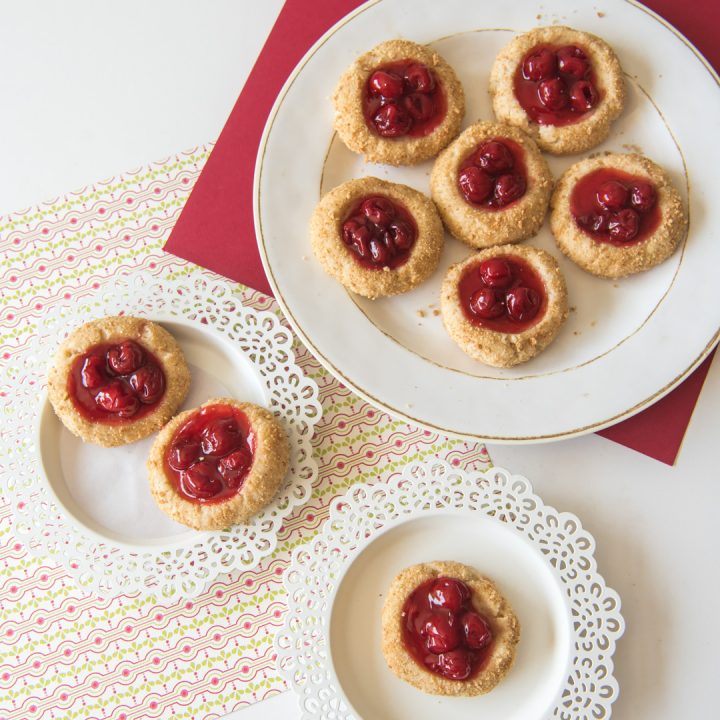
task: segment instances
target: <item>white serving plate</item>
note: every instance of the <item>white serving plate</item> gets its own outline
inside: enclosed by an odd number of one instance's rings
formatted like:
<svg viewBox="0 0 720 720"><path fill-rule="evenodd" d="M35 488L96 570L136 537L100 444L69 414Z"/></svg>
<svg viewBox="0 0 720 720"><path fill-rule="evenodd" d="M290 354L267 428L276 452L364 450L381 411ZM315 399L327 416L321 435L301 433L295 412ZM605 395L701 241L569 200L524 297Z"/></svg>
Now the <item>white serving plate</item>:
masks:
<svg viewBox="0 0 720 720"><path fill-rule="evenodd" d="M720 208L712 199L720 158L714 141L720 121L718 78L694 48L670 26L643 6L627 0L607 0L597 5L554 0L539 6L526 0L511 3L423 2L379 0L365 4L331 29L305 56L279 95L261 142L255 174L255 218L260 254L275 294L294 329L315 356L342 382L376 406L410 422L445 433L498 442L537 442L555 440L598 430L637 413L673 389L705 358L718 340L720 305L716 299L716 269L720 264L720 244L716 240ZM616 49L626 74L628 95L625 113L614 125L610 138L596 150L642 151L665 167L689 203L691 224L688 239L670 260L649 272L615 282L592 277L564 258L556 248L547 224L530 243L554 253L567 280L572 312L558 339L540 356L514 369L494 369L468 359L450 339L434 311L439 308L440 281L449 265L468 255L468 248L448 236L440 267L422 287L399 297L370 301L350 293L324 274L312 255L307 227L313 209L322 193L352 177L375 175L428 191L431 162L407 169L369 164L346 149L332 132L332 110L329 97L341 72L357 56L383 39L402 36L434 46L456 68L467 94L466 124L493 117L487 92L488 74L495 55L517 33L558 21L601 35ZM555 177L580 157L548 158Z"/></svg>

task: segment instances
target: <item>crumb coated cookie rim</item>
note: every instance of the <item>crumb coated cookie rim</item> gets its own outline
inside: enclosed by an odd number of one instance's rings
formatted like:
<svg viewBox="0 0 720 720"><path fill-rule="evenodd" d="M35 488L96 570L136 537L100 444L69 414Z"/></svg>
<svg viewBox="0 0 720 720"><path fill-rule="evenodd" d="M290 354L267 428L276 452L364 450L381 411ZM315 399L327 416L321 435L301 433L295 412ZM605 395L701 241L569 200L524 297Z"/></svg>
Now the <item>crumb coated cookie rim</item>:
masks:
<svg viewBox="0 0 720 720"><path fill-rule="evenodd" d="M333 126L342 142L352 151L364 155L367 162L375 162L393 165L412 165L432 158L457 135L465 112L465 102L464 91L454 70L437 52L426 46L409 41L396 39L383 42L359 56L344 72L339 79L332 100L335 111ZM374 133L368 126L363 109L363 100L368 78L377 67L400 60L415 60L433 70L442 84L445 94L446 111L444 119L428 135L421 137L384 138Z"/></svg>
<svg viewBox="0 0 720 720"><path fill-rule="evenodd" d="M552 255L541 249L528 246L497 246L472 254L462 261L450 267L443 280L441 292L441 311L443 324L452 340L470 357L493 367L511 367L528 361L544 350L556 337L568 317L567 288L557 262ZM546 311L539 321L519 333L508 334L474 324L466 317L458 297L458 283L466 268L488 259L516 255L530 265L543 282L546 296Z"/></svg>
<svg viewBox="0 0 720 720"><path fill-rule="evenodd" d="M529 133L536 141L542 150L553 154L562 155L587 151L601 143L609 134L612 124L623 111L625 96L625 88L623 72L615 52L605 40L591 33L559 25L538 27L516 36L500 51L493 64L490 75L490 90L494 112L499 121L515 125ZM515 95L514 86L515 72L527 53L535 47L545 45L579 45L590 59L595 71L595 79L602 98L587 116L570 125L540 125L531 120Z"/></svg>
<svg viewBox="0 0 720 720"><path fill-rule="evenodd" d="M551 212L550 223L557 247L571 260L582 269L596 276L609 279L623 277L650 270L671 257L687 236L688 218L687 209L681 196L667 172L659 165L646 156L634 153L606 153L593 157L586 158L571 166L559 180L551 200ZM650 180L657 193L657 205L661 214L659 224L647 237L636 243L631 243L624 247L605 242L598 241L578 227L570 207L570 196L577 181L591 172L603 168L617 169L625 173Z"/></svg>
<svg viewBox="0 0 720 720"><path fill-rule="evenodd" d="M178 522L196 530L221 530L235 524L243 524L272 501L288 472L290 447L287 432L276 416L264 407L226 397L210 398L199 406L176 415L160 432L154 442L147 460L148 479L152 495L161 510ZM187 500L177 493L164 468L165 454L177 430L199 410L214 405L228 405L241 411L247 417L255 436L255 442L252 465L240 489L230 498L210 504L201 504Z"/></svg>
<svg viewBox="0 0 720 720"><path fill-rule="evenodd" d="M382 612L382 651L389 668L401 679L423 692L434 695L470 697L488 693L502 681L513 665L521 632L519 622L509 603L493 582L469 566L453 561L431 561L417 564L406 568L396 575L388 589ZM493 634L493 643L486 660L474 676L466 680L450 680L423 668L410 654L405 647L400 623L402 610L407 599L424 581L439 577L449 577L463 581L472 591L471 599L475 610L490 621Z"/></svg>
<svg viewBox="0 0 720 720"><path fill-rule="evenodd" d="M83 441L97 444L104 447L112 447L128 444L146 437L162 427L172 417L187 395L190 382L190 373L182 351L174 337L160 324L145 318L122 315L111 315L89 321L74 329L60 345L54 355L48 375L48 398L56 414L66 428ZM128 339L134 340L155 356L165 376L165 389L162 398L152 410L135 420L129 419L121 423L94 422L88 419L76 408L68 390L68 376L76 359L92 347L105 343L115 343Z"/></svg>
<svg viewBox="0 0 720 720"><path fill-rule="evenodd" d="M514 126L502 123L480 121L467 128L439 155L432 168L430 182L432 197L447 229L456 238L474 248L483 248L503 244L519 242L536 234L542 225L548 208L553 186L552 177L547 162L530 136ZM527 179L527 187L524 195L505 208L493 211L488 211L469 205L458 188L457 175L460 166L472 150L486 141L505 136L519 145L524 152L524 160Z"/></svg>
<svg viewBox="0 0 720 720"><path fill-rule="evenodd" d="M370 299L400 294L409 290L426 280L437 267L444 243L444 233L441 220L431 199L413 188L372 177L367 177L348 181L334 188L324 195L313 211L310 223L311 242L314 255L325 272L348 289ZM396 268L370 269L363 267L342 239L342 225L350 209L362 198L370 195L384 195L404 206L413 217L417 230L417 236L406 261Z"/></svg>

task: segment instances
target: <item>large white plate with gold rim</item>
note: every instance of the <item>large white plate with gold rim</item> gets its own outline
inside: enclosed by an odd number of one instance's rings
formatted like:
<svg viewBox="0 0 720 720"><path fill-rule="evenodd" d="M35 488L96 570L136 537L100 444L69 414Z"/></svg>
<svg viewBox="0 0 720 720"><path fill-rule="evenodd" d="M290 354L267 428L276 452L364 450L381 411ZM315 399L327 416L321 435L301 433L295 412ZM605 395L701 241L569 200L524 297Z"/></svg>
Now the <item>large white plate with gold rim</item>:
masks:
<svg viewBox="0 0 720 720"><path fill-rule="evenodd" d="M640 5L624 0L580 4L559 0L544 2L484 3L378 0L365 4L330 30L305 56L278 96L261 141L255 175L255 220L260 253L275 295L302 341L335 376L373 404L411 422L443 432L499 442L550 441L597 430L636 413L668 393L702 361L717 342L720 317L715 281L720 255L715 229L720 226L720 207L712 200L720 159L715 137L720 118L719 80L697 51L667 23ZM384 39L403 36L435 47L456 69L468 96L465 124L493 117L487 91L489 70L496 54L515 34L539 25L561 22L601 35L616 49L626 74L628 97L626 110L599 151L642 151L667 169L689 203L691 224L688 239L671 259L648 273L617 281L600 280L581 271L557 252L547 224L531 243L551 251L559 260L567 280L572 313L556 342L544 354L517 368L496 370L470 360L449 340L438 315L440 282L448 266L469 254L466 247L449 236L438 271L419 288L401 297L369 301L349 293L323 273L313 256L307 231L310 215L321 194L351 177L374 175L428 191L429 162L410 169L366 164L342 145L333 133L330 97L340 73L355 57ZM556 178L580 156L548 159Z"/></svg>

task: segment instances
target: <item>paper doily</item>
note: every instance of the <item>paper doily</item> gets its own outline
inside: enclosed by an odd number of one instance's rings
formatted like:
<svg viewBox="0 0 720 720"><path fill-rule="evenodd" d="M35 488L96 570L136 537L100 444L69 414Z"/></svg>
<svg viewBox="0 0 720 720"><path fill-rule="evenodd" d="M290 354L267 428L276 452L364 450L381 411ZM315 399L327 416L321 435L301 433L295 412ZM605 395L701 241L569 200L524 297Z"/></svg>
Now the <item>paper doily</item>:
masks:
<svg viewBox="0 0 720 720"><path fill-rule="evenodd" d="M51 310L42 326L38 326L31 346L6 369L10 387L0 406L5 419L0 437L0 450L3 455L3 493L9 498L15 519L14 532L33 555L46 556L63 565L82 587L102 595L138 592L171 598L196 596L219 575L238 569L248 570L276 549L276 535L285 517L308 499L318 469L310 447L314 429L322 414L316 382L305 377L292 352L293 337L274 314L242 306L242 297L227 283L198 269L178 279L159 278L144 272L121 277L100 288L93 297L70 301ZM285 483L272 503L246 525L237 525L226 531L187 534L187 540L168 549L161 547L136 549L109 539L100 539L85 531L56 499L43 473L36 433L40 408L46 385L48 359L70 330L91 319L118 313L201 324L203 330L218 333L240 348L265 386L271 409L284 420L291 442L290 469Z"/></svg>
<svg viewBox="0 0 720 720"><path fill-rule="evenodd" d="M350 720L356 719L330 667L330 618L333 596L348 568L379 532L437 511L462 513L475 512L503 523L534 546L559 581L570 618L570 659L565 682L556 696L556 704L549 717L570 720L610 718L612 705L618 694L612 659L616 642L625 629L620 610L620 599L597 572L594 540L575 516L545 505L533 492L529 480L495 467L483 473L463 471L440 460L406 466L401 475L387 484L359 484L333 503L328 521L315 539L294 551L284 579L289 605L283 628L275 639L279 669L299 697L303 719Z"/></svg>

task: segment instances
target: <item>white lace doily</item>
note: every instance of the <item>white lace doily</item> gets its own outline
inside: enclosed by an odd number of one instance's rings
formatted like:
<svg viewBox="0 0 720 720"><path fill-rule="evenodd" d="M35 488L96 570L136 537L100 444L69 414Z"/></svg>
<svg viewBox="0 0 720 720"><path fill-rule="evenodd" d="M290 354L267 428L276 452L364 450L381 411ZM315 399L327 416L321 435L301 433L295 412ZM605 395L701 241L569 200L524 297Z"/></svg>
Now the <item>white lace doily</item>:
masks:
<svg viewBox="0 0 720 720"><path fill-rule="evenodd" d="M299 697L303 719L351 720L355 718L331 668L329 633L332 598L346 571L379 532L437 511L466 514L470 511L501 521L538 550L560 583L569 615L570 655L566 681L556 696L556 705L547 717L569 720L610 718L612 701L619 695L611 661L617 640L625 630L618 596L598 574L594 555L595 541L575 516L545 505L533 492L529 480L495 467L483 473L462 471L441 460L407 465L401 475L387 484L358 484L332 504L330 515L321 532L311 542L295 550L284 578L290 606L283 627L275 639L279 669Z"/></svg>
<svg viewBox="0 0 720 720"><path fill-rule="evenodd" d="M102 287L92 297L73 300L53 309L37 329L30 347L7 370L11 391L2 399L4 420L0 441L4 480L2 491L10 501L15 518L14 531L31 553L49 558L63 565L82 587L102 595L140 592L168 598L196 596L221 573L251 568L275 550L277 533L285 517L308 498L318 469L310 447L314 429L322 414L316 382L305 377L292 352L293 337L273 313L241 306L242 299L229 284L198 269L178 279L159 278L143 272L121 277ZM291 464L287 479L274 501L246 525L219 532L188 533L169 550L160 546L140 550L90 534L59 504L44 475L36 433L46 381L48 359L68 332L87 320L120 313L199 324L203 331L220 334L241 351L253 367L270 400L270 408L284 420L291 440Z"/></svg>

